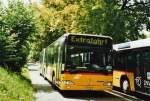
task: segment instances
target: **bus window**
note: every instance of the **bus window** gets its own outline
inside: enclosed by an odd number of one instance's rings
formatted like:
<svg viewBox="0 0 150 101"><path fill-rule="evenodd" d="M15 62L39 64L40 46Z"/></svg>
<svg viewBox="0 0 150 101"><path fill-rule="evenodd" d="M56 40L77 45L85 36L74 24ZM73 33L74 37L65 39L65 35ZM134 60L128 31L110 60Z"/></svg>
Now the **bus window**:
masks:
<svg viewBox="0 0 150 101"><path fill-rule="evenodd" d="M136 70L136 74L138 75L142 74L140 73L141 63L141 56L140 52L137 52L136 55L136 60L137 58L136 65L137 65Z"/></svg>
<svg viewBox="0 0 150 101"><path fill-rule="evenodd" d="M114 69L116 69L120 70L125 69L124 62L125 62L124 59L124 55L123 55L120 53L116 55L115 58L115 65Z"/></svg>
<svg viewBox="0 0 150 101"><path fill-rule="evenodd" d="M86 71L99 71L105 69L106 69L106 67L108 64L108 56L107 52L103 52L105 51L100 48L93 47L81 46L69 46L68 44L67 57L67 64L68 68L71 67L73 67L79 70L84 69Z"/></svg>
<svg viewBox="0 0 150 101"><path fill-rule="evenodd" d="M143 61L144 73L147 80L150 80L150 75L149 77L150 71L150 54L149 50L147 50L143 52Z"/></svg>
<svg viewBox="0 0 150 101"><path fill-rule="evenodd" d="M134 71L136 67L136 54L134 52L130 52L130 53L126 55L126 69L127 67L129 71Z"/></svg>

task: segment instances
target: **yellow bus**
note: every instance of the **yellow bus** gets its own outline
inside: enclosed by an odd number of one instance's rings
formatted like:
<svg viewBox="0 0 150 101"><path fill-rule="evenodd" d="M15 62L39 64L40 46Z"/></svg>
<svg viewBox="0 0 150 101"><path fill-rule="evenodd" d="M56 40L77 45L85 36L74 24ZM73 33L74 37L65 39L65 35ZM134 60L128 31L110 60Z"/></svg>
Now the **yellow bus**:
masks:
<svg viewBox="0 0 150 101"><path fill-rule="evenodd" d="M114 65L115 63L113 70L113 86L121 88L121 90L125 93L134 92L141 93L146 95L150 95L150 38L146 39L143 39L135 41L127 42L125 43L117 44L113 46L114 50L116 50L116 54L114 56Z"/></svg>
<svg viewBox="0 0 150 101"><path fill-rule="evenodd" d="M52 84L56 86L61 90L92 90L96 91L103 90L111 90L112 88L112 68L110 64L111 55L112 49L112 40L110 37L104 36L85 34L65 34L57 40L51 44L41 52L40 61L41 64L40 69L40 74L45 78L49 80Z"/></svg>

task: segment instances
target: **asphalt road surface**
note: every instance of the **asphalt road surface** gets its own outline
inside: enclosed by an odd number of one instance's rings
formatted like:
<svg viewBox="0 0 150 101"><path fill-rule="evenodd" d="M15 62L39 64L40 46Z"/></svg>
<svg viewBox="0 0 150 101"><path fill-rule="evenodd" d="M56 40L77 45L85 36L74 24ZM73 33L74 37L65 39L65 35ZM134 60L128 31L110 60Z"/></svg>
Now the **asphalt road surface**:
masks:
<svg viewBox="0 0 150 101"><path fill-rule="evenodd" d="M110 92L108 91L99 92L89 91L70 91L62 92L58 90L52 88L51 84L47 81L41 76L40 77L39 68L39 64L29 63L28 65L30 73L30 76L35 93L34 94L36 101L143 101L140 99L132 96L128 96L115 91Z"/></svg>

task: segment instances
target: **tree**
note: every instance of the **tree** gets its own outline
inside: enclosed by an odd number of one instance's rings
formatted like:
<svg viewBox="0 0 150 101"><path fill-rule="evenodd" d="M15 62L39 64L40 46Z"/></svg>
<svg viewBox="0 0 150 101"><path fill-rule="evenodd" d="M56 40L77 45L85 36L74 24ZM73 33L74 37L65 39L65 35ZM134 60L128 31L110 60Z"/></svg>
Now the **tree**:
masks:
<svg viewBox="0 0 150 101"><path fill-rule="evenodd" d="M120 1L118 0L118 5L120 6L120 10L124 12L124 16L127 18L126 21L126 26L128 30L128 32L125 32L128 34L127 39L134 40L138 39L139 38L144 38L144 36L140 34L140 31L144 29L144 27L146 27L148 31L150 28L149 29L150 22L150 18L149 20L150 14L150 1L148 0L132 0L134 1L128 0L122 0Z"/></svg>
<svg viewBox="0 0 150 101"><path fill-rule="evenodd" d="M0 35L1 39L0 40L0 44L2 48L1 51L2 54L0 54L1 60L1 65L3 65L8 66L11 70L16 71L20 71L21 67L27 62L27 57L29 53L30 50L28 42L31 38L38 30L37 23L38 25L36 18L35 20L34 12L31 6L25 6L22 2L18 1L14 2L9 2L8 7L1 10L1 14L0 25L1 23Z"/></svg>
<svg viewBox="0 0 150 101"><path fill-rule="evenodd" d="M64 32L84 33L97 34L106 35L110 36L114 39L115 43L128 41L131 40L135 40L139 38L144 38L144 35L139 34L142 29L143 31L143 25L149 26L149 19L148 15L150 15L148 11L149 11L149 6L150 4L148 0L144 0L146 1L144 2L141 0L134 0L134 2L131 2L131 0L96 0L92 1L86 0L56 0L45 0L45 5L48 9L48 11L53 13L50 16L49 23L51 24L49 28L52 29L58 29L61 25L63 28Z"/></svg>

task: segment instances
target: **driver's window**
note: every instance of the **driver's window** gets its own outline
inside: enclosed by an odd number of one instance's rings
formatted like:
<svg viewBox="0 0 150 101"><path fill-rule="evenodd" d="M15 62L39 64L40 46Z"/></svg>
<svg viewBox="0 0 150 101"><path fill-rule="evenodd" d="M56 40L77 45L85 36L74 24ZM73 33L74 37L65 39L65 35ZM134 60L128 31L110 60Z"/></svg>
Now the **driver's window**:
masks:
<svg viewBox="0 0 150 101"><path fill-rule="evenodd" d="M71 60L74 65L78 66L82 65L80 64L81 58L82 57L78 54L72 54L71 56Z"/></svg>

